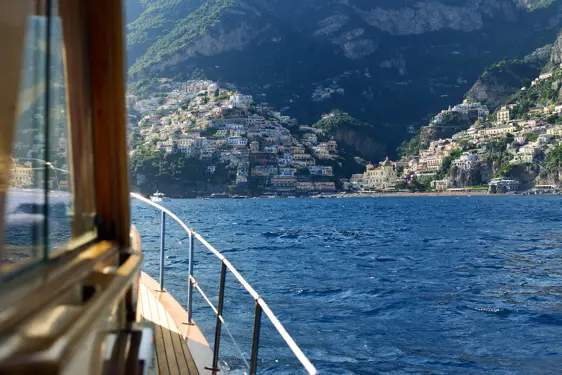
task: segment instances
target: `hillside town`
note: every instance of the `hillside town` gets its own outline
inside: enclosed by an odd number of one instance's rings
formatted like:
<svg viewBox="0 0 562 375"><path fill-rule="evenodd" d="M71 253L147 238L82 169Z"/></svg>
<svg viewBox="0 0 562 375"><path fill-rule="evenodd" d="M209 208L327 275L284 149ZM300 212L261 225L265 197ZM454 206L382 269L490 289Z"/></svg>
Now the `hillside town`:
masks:
<svg viewBox="0 0 562 375"><path fill-rule="evenodd" d="M560 171L559 161L553 171L548 171L545 164L556 155L562 144L562 104L557 97L543 100L534 93L535 100L534 105L527 108L521 108L521 104L513 103L500 107L494 114L490 114L487 108L480 103L466 100L461 104L439 113L431 122L429 127L443 125L447 116L454 112L477 111L478 119L467 129L456 133L450 138L432 140L426 145L421 145L417 155L406 155L395 163L387 159L378 166L368 165L365 173L352 176L351 183L358 191L381 191L392 192L411 186L412 182L425 185L431 191L466 191L485 190L491 193L510 193L523 192L534 193L555 192L559 191ZM543 91L553 90L558 93L562 81L562 66L553 72L543 73L532 82L530 87L521 87L521 93L513 97L525 97L525 92L542 86Z"/></svg>
<svg viewBox="0 0 562 375"><path fill-rule="evenodd" d="M297 124L295 119L283 115L264 104L256 104L251 96L241 94L232 87L224 88L211 81L199 80L178 83L164 79L160 80L162 94L146 99L129 96L131 136L135 141L133 154L140 148L149 148L166 154L181 153L185 157L206 162L207 173L213 175L219 166L231 171L230 192L247 194L251 185L262 195L292 196L334 193L338 190L365 193L420 191L486 191L490 193L553 192L558 191L559 182L558 169L554 175L544 165L549 159L549 154L560 147L562 136L562 102L557 97L546 100L535 100L531 106L520 101L528 94L537 95L541 88L559 89L562 84L562 66L552 72L542 74L516 94L512 103L507 103L492 113L486 105L468 99L439 113L431 119L428 129L448 126L448 121L455 116L470 119L471 124L447 138L430 139L419 144L416 154L404 155L395 162L388 158L378 164L365 163L365 172L348 176L335 176L333 167L340 151L338 143L320 128ZM145 176L136 175L138 186L145 180ZM332 112L323 116L335 116Z"/></svg>
<svg viewBox="0 0 562 375"><path fill-rule="evenodd" d="M129 97L130 112L137 115L130 120L130 134L139 140L135 146L153 148L169 154L179 152L188 158L194 158L208 163L208 173L213 175L219 165L235 172L231 187L234 192L246 193L249 183L258 188L262 194L280 196L292 196L336 192L336 184L333 168L329 165L338 154L338 144L320 129L304 125L298 126L296 120L271 109L264 105L256 105L250 95L243 95L232 89L219 88L216 83L209 81L191 81L178 84L167 80L161 80L162 90L168 93L163 97L154 97L150 99L139 99L133 96ZM141 180L146 176L135 176Z"/></svg>

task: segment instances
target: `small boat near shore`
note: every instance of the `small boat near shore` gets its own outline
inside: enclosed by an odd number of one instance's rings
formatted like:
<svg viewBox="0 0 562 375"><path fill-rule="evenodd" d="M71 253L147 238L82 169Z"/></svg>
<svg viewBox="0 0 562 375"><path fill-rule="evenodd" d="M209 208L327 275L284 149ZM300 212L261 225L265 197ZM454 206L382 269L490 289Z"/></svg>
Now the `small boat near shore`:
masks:
<svg viewBox="0 0 562 375"><path fill-rule="evenodd" d="M171 200L162 193L157 190L157 192L150 196L150 199L151 201L156 203L161 202L168 202Z"/></svg>
<svg viewBox="0 0 562 375"><path fill-rule="evenodd" d="M212 193L209 198L215 199L230 198L230 195L225 193Z"/></svg>

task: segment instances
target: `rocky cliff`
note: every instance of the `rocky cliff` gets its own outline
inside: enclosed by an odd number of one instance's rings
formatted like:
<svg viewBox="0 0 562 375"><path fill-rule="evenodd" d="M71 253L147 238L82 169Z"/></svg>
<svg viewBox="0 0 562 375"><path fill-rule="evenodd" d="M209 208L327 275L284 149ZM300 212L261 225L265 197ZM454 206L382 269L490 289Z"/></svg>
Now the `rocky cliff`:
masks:
<svg viewBox="0 0 562 375"><path fill-rule="evenodd" d="M557 66L559 66L562 62L562 32L560 32L556 40L553 45L552 45L548 63L546 67L546 70L550 70Z"/></svg>
<svg viewBox="0 0 562 375"><path fill-rule="evenodd" d="M313 126L323 130L325 134L333 137L346 151L364 158L368 160L379 160L385 158L388 152L386 145L378 140L377 131L373 126L362 122L350 116L349 114L338 111L334 111L328 116L315 123Z"/></svg>
<svg viewBox="0 0 562 375"><path fill-rule="evenodd" d="M523 59L514 59L504 60L488 67L468 92L466 98L486 104L492 112L499 106L504 103L507 98L525 86L529 86L530 82L538 76L545 66L552 58L551 53L554 49L552 45L548 45L538 49L534 52Z"/></svg>
<svg viewBox="0 0 562 375"><path fill-rule="evenodd" d="M520 57L553 40L562 20L559 0L253 0L127 0L131 9L128 41L132 80L153 76L186 79L195 71L215 80L233 82L241 90L285 110L303 122L312 122L322 113L337 107L384 130L376 139L393 150L407 136L407 125L420 125L423 117L460 101L470 82L474 82L485 67L505 56Z"/></svg>
<svg viewBox="0 0 562 375"><path fill-rule="evenodd" d="M478 111L469 111L468 113L452 112L448 113L445 118L440 124L427 126L420 129L419 137L422 144L429 144L431 141L439 139L449 138L460 131L468 129L474 122L478 120Z"/></svg>
<svg viewBox="0 0 562 375"><path fill-rule="evenodd" d="M451 168L450 175L452 186L457 187L465 187L482 185L487 184L490 180L498 175L497 171L495 171L496 167L494 162L491 161L482 163L476 168L469 170L465 170L454 166ZM537 176L539 175L539 169L537 165L529 164L523 164L519 165L513 165L507 174L501 177L518 180L523 191L531 188L535 185ZM545 178L548 183L553 183L553 182Z"/></svg>
<svg viewBox="0 0 562 375"><path fill-rule="evenodd" d="M525 190L532 188L535 184L540 170L539 166L534 164L523 164L519 165L515 165L511 170L510 174L506 177L518 180L520 183L520 189Z"/></svg>
<svg viewBox="0 0 562 375"><path fill-rule="evenodd" d="M387 152L386 145L376 140L374 136L361 134L355 129L351 128L343 127L334 132L333 135L337 142L346 146L351 151L362 156L364 158L368 160L381 160L386 156Z"/></svg>
<svg viewBox="0 0 562 375"><path fill-rule="evenodd" d="M452 187L459 188L471 186L478 186L487 183L491 178L491 174L486 165L481 165L476 168L468 170L459 168L455 166L451 167L450 175Z"/></svg>

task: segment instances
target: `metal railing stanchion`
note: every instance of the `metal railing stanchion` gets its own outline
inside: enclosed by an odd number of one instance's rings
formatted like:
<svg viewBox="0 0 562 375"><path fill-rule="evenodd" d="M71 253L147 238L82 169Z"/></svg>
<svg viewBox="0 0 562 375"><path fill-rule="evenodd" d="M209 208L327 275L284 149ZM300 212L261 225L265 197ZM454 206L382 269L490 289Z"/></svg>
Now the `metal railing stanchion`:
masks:
<svg viewBox="0 0 562 375"><path fill-rule="evenodd" d="M223 311L224 301L225 284L226 272L227 268L225 263L221 261L221 270L218 301L216 321L216 325L214 341L213 354L213 361L211 370L217 370L219 361L219 354L221 335L222 322L221 320Z"/></svg>
<svg viewBox="0 0 562 375"><path fill-rule="evenodd" d="M191 232L189 235L189 249L188 280L187 303L187 313L188 315L187 324L192 324L192 307L193 285L193 272L194 252L195 238Z"/></svg>
<svg viewBox="0 0 562 375"><path fill-rule="evenodd" d="M161 213L161 217L160 240L160 270L159 277L160 291L165 291L164 288L164 263L165 241L165 222L166 214L163 210Z"/></svg>
<svg viewBox="0 0 562 375"><path fill-rule="evenodd" d="M253 333L250 366L249 375L255 375L257 370L258 355L259 343L260 332L261 326L261 321L262 309L257 300L255 306Z"/></svg>

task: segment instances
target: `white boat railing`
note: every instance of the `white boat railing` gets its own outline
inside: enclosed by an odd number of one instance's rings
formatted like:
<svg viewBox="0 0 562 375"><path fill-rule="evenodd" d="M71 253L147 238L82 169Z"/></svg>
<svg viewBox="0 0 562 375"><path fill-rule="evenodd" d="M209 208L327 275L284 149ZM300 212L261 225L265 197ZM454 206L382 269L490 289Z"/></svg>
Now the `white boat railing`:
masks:
<svg viewBox="0 0 562 375"><path fill-rule="evenodd" d="M224 255L210 244L199 234L189 227L171 211L162 206L155 203L139 194L131 193L131 197L141 201L161 211L160 251L159 280L160 290L164 291L164 285L165 277L164 266L166 215L179 224L188 235L189 241L188 281L187 304L188 324L192 324L192 304L194 287L199 291L206 302L216 314L216 319L213 352L213 362L210 370L219 370L219 354L222 326L225 322L223 315L226 272L230 271L247 292L254 300L255 304L253 332L249 371L249 375L255 375L257 370L259 342L262 312L266 315L295 356L309 374L318 374L316 368L302 351L263 299L236 269ZM205 248L216 256L221 262L221 270L219 288L218 303L216 308L201 288L193 274L193 264L195 240L199 241Z"/></svg>

